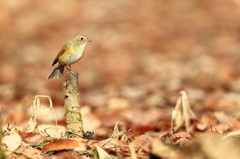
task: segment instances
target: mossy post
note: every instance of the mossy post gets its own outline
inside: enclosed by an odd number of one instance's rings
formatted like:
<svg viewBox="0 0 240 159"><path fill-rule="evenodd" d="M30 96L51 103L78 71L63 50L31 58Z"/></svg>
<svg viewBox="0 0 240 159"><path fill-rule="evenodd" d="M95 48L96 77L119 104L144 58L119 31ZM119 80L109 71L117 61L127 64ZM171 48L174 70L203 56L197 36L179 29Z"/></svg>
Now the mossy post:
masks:
<svg viewBox="0 0 240 159"><path fill-rule="evenodd" d="M83 132L82 117L80 110L80 106L79 102L80 102L79 96L80 96L79 92L78 81L78 73L72 72L71 70L67 69L66 81L64 82L63 83L64 102L64 106L66 119L66 126L67 130L71 133L68 134L73 134L70 136L76 136L76 134L81 134L81 136Z"/></svg>

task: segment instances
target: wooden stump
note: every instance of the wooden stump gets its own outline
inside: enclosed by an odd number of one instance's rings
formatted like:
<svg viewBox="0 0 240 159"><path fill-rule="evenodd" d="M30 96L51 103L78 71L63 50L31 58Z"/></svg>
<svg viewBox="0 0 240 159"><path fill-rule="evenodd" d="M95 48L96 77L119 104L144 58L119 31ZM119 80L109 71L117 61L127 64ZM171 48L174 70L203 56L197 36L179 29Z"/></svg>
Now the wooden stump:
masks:
<svg viewBox="0 0 240 159"><path fill-rule="evenodd" d="M68 131L73 133L70 134L76 133L82 135L84 131L83 129L82 120L82 116L80 110L80 106L79 102L80 102L79 96L78 77L78 73L74 73L70 70L67 70L66 80L67 81L63 82L63 87L62 85L64 96L64 105L66 120L66 126Z"/></svg>

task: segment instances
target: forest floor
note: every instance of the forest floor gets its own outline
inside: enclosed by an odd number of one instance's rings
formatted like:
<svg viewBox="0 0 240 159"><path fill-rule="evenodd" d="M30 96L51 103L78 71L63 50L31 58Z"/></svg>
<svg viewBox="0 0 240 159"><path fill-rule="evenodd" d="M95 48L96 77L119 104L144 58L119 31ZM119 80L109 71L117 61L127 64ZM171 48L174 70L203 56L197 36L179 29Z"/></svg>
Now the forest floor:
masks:
<svg viewBox="0 0 240 159"><path fill-rule="evenodd" d="M44 1L11 0L0 2L1 7L0 42L0 100L3 136L2 147L8 158L43 158L47 159L56 158L133 158L158 158L187 159L220 158L237 159L240 155L239 142L240 110L240 3L234 0L192 1L185 0L177 1L154 0L150 2L143 0L118 0L114 2L105 1ZM93 41L87 44L83 58L71 67L74 71L79 73L80 103L85 136L70 138L66 135L66 123L64 113L64 99L62 91L62 84L66 79L54 80L46 80L52 69L51 64L62 46L70 39L77 34L84 34ZM36 117L37 129L33 132L26 131L29 125ZM34 103L36 95L44 95L51 98L52 106L47 97L39 98L40 103Z"/></svg>

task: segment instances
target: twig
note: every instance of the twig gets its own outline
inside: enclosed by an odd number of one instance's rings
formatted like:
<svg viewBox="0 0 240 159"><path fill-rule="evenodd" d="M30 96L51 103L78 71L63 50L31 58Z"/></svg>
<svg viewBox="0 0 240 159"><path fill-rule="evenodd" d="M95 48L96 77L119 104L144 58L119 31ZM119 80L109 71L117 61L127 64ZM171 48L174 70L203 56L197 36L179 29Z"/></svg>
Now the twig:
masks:
<svg viewBox="0 0 240 159"><path fill-rule="evenodd" d="M225 114L225 118L231 127L236 131L237 130L228 119L226 115Z"/></svg>
<svg viewBox="0 0 240 159"><path fill-rule="evenodd" d="M240 131L233 131L235 132L231 132L229 133L220 140L223 140L232 136L235 136L240 135Z"/></svg>
<svg viewBox="0 0 240 159"><path fill-rule="evenodd" d="M14 124L10 129L10 124L8 122L7 127L3 132L3 136L5 136L9 135L11 131L14 127L16 124L15 122Z"/></svg>

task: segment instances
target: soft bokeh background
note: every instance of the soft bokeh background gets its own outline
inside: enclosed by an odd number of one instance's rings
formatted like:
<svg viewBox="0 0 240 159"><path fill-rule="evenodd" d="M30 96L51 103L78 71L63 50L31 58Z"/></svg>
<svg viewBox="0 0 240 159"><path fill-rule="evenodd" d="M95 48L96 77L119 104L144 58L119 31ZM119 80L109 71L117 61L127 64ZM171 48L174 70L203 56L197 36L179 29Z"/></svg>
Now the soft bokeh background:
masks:
<svg viewBox="0 0 240 159"><path fill-rule="evenodd" d="M72 67L75 72L79 72L79 82L83 109L92 116L95 121L102 121L97 124L92 129L102 126L111 126L118 120L126 120L135 125L142 123L143 118L150 119L145 125L159 122L166 114L170 120L171 109L175 104L180 90L185 90L189 96L190 102L199 115L204 114L206 110L213 110L218 109L223 110L230 114L236 113L239 106L240 80L240 3L235 0L204 0L200 1L194 0L172 0L168 1L162 0L154 0L150 1L144 0L89 1L77 0L37 0L33 1L23 0L9 0L0 2L1 9L0 20L0 51L0 102L4 111L4 117L10 118L11 122L15 122L19 125L30 117L25 115L35 95L42 94L51 96L56 108L63 105L63 98L61 90L63 80L47 80L47 76L52 70L51 64L60 49L69 39L78 34L86 35L92 42L87 44L84 57ZM147 108L150 116L141 115ZM159 113L166 109L166 113ZM139 118L134 118L139 113ZM141 108L143 112L138 112Z"/></svg>

